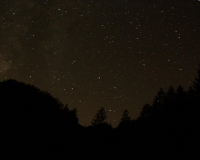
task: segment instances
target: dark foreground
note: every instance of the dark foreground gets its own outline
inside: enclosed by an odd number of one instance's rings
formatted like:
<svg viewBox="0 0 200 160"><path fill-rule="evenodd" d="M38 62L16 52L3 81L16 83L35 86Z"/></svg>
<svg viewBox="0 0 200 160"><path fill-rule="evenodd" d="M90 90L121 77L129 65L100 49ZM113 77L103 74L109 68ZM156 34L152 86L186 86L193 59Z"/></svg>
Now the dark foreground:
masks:
<svg viewBox="0 0 200 160"><path fill-rule="evenodd" d="M172 86L166 93L161 89L156 96L153 105L145 105L141 114L137 120L131 120L125 115L117 128L113 129L109 124L100 121L86 128L78 124L78 119L76 115L76 110L70 110L56 99L46 92L41 91L37 88L33 86L24 84L13 80L0 82L1 99L0 97L1 117L1 149L3 159L8 159L13 158L18 159L46 159L48 158L63 159L124 159L128 158L135 159L183 159L187 157L191 158L199 154L200 134L199 128L200 124L200 94L199 83L197 88L192 88L188 91L184 91L181 85L175 92Z"/></svg>

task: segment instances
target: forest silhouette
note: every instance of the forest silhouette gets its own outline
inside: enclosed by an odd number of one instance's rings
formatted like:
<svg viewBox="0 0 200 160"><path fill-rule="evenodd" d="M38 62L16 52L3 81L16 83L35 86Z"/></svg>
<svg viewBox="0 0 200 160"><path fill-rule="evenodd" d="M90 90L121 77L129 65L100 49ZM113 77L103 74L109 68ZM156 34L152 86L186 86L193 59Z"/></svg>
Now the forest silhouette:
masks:
<svg viewBox="0 0 200 160"><path fill-rule="evenodd" d="M82 158L87 159L124 159L128 158L147 159L182 159L188 156L194 156L199 154L200 134L199 128L200 120L200 67L199 65L198 75L194 80L193 85L186 92L181 85L175 90L171 85L166 92L161 87L156 95L152 104L145 104L140 115L136 120L131 120L127 108L123 111L121 120L117 128L112 128L111 124L106 122L107 117L105 109L102 106L91 121L92 126L84 127L79 124L76 109L70 110L67 105L64 106L59 100L52 97L48 92L42 91L34 86L25 84L14 80L8 80L0 82L1 100L0 98L1 116L1 146L3 155L9 158L32 159L52 158L61 159L78 159Z"/></svg>

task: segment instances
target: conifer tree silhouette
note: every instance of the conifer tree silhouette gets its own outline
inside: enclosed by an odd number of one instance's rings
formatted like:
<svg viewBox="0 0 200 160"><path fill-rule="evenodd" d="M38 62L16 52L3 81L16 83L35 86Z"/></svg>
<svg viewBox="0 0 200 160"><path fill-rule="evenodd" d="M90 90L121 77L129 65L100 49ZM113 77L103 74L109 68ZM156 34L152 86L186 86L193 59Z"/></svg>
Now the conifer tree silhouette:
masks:
<svg viewBox="0 0 200 160"><path fill-rule="evenodd" d="M193 82L195 84L193 86L196 94L200 96L200 66L199 64L198 74L196 78L195 78Z"/></svg>
<svg viewBox="0 0 200 160"><path fill-rule="evenodd" d="M166 97L164 101L164 105L165 109L167 109L169 111L174 109L176 102L176 93L173 87L171 86L170 86L166 94Z"/></svg>
<svg viewBox="0 0 200 160"><path fill-rule="evenodd" d="M152 115L153 111L153 107L151 105L147 104L146 103L143 107L142 111L139 117L139 119L144 118L142 119L147 118L148 118Z"/></svg>
<svg viewBox="0 0 200 160"><path fill-rule="evenodd" d="M132 121L131 120L129 116L129 113L127 109L125 109L123 113L123 115L121 119L121 123L124 123Z"/></svg>
<svg viewBox="0 0 200 160"><path fill-rule="evenodd" d="M161 87L160 89L155 97L153 104L153 107L156 109L160 108L162 105L164 101L166 94Z"/></svg>
<svg viewBox="0 0 200 160"><path fill-rule="evenodd" d="M93 126L99 124L109 124L106 122L105 121L107 118L106 112L104 108L102 106L99 111L96 113L95 117L92 122L92 124Z"/></svg>
<svg viewBox="0 0 200 160"><path fill-rule="evenodd" d="M187 97L186 93L181 85L178 86L180 87L178 87L176 92L177 92L176 98L177 104L176 103L177 108L178 108L182 107L186 105L185 102L186 104L186 95Z"/></svg>
<svg viewBox="0 0 200 160"><path fill-rule="evenodd" d="M129 116L129 111L126 109L125 109L122 116L121 120L118 126L120 127L125 126L127 126L129 123L130 125L131 119Z"/></svg>

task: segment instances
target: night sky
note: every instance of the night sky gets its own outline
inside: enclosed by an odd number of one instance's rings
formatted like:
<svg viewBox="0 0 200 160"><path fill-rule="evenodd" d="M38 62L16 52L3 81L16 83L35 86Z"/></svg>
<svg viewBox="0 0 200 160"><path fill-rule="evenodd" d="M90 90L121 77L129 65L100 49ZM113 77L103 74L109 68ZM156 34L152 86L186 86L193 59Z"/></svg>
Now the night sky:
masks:
<svg viewBox="0 0 200 160"><path fill-rule="evenodd" d="M104 107L107 113L109 122L116 128L122 116L123 110L127 108L132 119L137 118L141 111L144 104L148 103L152 104L154 97L161 86L166 91L171 84L176 89L180 83L187 91L197 73L198 66L200 62L200 2L197 0L181 0L177 1L151 0L69 0L0 0L0 81L8 79L15 79L19 81L34 85L43 90L46 90L65 104L68 104L70 109L77 108L78 112L79 123L83 125L90 125L93 118L100 107Z"/></svg>

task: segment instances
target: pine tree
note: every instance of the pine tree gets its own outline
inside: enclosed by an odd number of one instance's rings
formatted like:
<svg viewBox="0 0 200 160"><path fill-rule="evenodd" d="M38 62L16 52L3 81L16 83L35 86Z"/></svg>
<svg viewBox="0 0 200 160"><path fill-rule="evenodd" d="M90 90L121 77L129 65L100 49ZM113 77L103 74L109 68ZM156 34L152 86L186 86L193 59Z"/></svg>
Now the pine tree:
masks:
<svg viewBox="0 0 200 160"><path fill-rule="evenodd" d="M199 95L200 95L200 66L199 64L198 74L194 81L193 80L194 85L193 86L196 94Z"/></svg>
<svg viewBox="0 0 200 160"><path fill-rule="evenodd" d="M131 119L129 116L129 113L127 109L125 109L122 116L120 123L119 123L118 127L126 127L129 123L130 125Z"/></svg>
<svg viewBox="0 0 200 160"><path fill-rule="evenodd" d="M142 119L151 117L153 113L153 107L150 105L149 104L145 104L143 107L142 112L140 114L139 119L142 118Z"/></svg>
<svg viewBox="0 0 200 160"><path fill-rule="evenodd" d="M176 99L177 103L176 101L176 107L180 108L181 107L185 106L186 104L185 105L186 101L186 93L181 85L179 85L178 89L177 87L176 95Z"/></svg>
<svg viewBox="0 0 200 160"><path fill-rule="evenodd" d="M166 108L170 109L174 108L175 103L176 99L176 93L173 87L171 86L170 86L167 92L165 100L164 99L164 104Z"/></svg>
<svg viewBox="0 0 200 160"><path fill-rule="evenodd" d="M153 104L153 106L155 109L159 109L162 105L166 96L166 94L161 87L160 89L155 97Z"/></svg>
<svg viewBox="0 0 200 160"><path fill-rule="evenodd" d="M184 90L182 86L183 85L179 85L177 89L177 94L181 94L180 95L184 94Z"/></svg>
<svg viewBox="0 0 200 160"><path fill-rule="evenodd" d="M107 118L106 112L104 108L102 106L99 111L96 113L95 117L92 122L92 124L93 126L99 124L109 124L106 122L105 121Z"/></svg>
<svg viewBox="0 0 200 160"><path fill-rule="evenodd" d="M127 109L125 109L123 113L123 115L121 119L121 123L124 123L132 121L131 120L129 116L129 113Z"/></svg>

